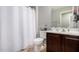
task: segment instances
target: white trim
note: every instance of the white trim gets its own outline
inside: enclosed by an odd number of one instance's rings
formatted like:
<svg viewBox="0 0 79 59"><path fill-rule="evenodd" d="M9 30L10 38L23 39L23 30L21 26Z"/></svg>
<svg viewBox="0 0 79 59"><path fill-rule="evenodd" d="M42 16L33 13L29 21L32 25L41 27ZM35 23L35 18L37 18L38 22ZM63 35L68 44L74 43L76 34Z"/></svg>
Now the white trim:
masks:
<svg viewBox="0 0 79 59"><path fill-rule="evenodd" d="M36 35L38 32L38 6L36 6Z"/></svg>

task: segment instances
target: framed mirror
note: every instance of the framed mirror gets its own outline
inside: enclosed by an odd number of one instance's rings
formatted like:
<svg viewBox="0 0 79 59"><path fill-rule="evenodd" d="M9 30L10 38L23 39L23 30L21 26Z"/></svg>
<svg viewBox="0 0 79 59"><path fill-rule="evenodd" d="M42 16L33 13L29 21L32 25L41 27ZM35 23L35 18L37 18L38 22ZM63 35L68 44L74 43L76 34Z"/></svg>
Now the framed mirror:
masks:
<svg viewBox="0 0 79 59"><path fill-rule="evenodd" d="M62 27L66 27L64 28L70 27L72 20L73 22L72 17L73 15L72 10L68 10L60 12L60 26Z"/></svg>
<svg viewBox="0 0 79 59"><path fill-rule="evenodd" d="M52 10L52 18L51 16L52 23L52 27L59 27L72 28L79 28L78 24L79 26L79 6L55 6L55 10L53 7Z"/></svg>

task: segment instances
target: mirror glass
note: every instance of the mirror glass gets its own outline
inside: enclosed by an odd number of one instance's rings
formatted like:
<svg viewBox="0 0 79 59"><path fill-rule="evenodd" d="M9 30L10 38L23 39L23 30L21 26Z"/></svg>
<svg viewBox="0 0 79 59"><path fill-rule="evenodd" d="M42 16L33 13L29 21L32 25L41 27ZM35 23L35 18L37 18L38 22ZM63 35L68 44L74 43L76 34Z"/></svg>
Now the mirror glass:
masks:
<svg viewBox="0 0 79 59"><path fill-rule="evenodd" d="M57 7L52 7L52 13L51 17L52 21L52 26L57 27L66 27L66 28L70 27L74 27L74 26L73 23L74 25L73 19L74 21L73 17L74 19L73 15L74 11L73 13L73 7L71 6L57 6L59 7L55 6Z"/></svg>
<svg viewBox="0 0 79 59"><path fill-rule="evenodd" d="M60 26L63 27L67 27L65 28L70 27L72 18L72 11L64 11L60 13Z"/></svg>

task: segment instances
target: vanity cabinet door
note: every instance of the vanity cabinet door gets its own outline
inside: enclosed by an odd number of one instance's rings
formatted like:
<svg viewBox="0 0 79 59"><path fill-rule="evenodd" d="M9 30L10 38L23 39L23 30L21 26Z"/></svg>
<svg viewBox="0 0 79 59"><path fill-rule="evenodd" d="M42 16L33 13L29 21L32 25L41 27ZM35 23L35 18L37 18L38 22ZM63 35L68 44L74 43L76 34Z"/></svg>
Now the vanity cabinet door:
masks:
<svg viewBox="0 0 79 59"><path fill-rule="evenodd" d="M60 43L61 39L60 41L60 35L53 34L51 33L47 33L47 51L50 52L57 52L61 51L61 41Z"/></svg>
<svg viewBox="0 0 79 59"><path fill-rule="evenodd" d="M76 37L64 36L63 43L62 41L63 45L62 43L63 51L64 52L75 52L79 51L79 39Z"/></svg>

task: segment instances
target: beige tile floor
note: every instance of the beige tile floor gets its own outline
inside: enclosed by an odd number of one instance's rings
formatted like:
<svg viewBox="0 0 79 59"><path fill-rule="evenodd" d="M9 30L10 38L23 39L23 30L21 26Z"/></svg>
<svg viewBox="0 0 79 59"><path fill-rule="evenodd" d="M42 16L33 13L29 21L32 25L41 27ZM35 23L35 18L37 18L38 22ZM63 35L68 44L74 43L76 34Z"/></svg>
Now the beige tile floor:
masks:
<svg viewBox="0 0 79 59"><path fill-rule="evenodd" d="M20 50L20 52L34 52L34 46L30 46L30 47ZM41 45L39 53L40 52L46 52L46 43L45 43ZM37 52L38 52L38 51L37 50Z"/></svg>

